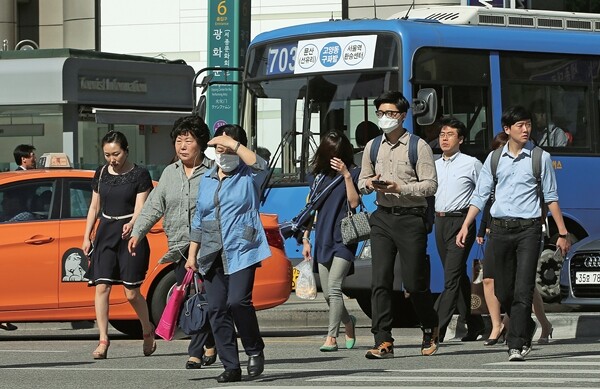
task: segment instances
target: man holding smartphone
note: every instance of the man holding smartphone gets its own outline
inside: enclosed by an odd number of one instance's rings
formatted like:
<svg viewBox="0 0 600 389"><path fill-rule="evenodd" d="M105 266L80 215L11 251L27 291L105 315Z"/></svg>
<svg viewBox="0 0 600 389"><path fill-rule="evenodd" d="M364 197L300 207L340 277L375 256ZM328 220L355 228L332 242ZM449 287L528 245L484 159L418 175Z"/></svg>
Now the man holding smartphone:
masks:
<svg viewBox="0 0 600 389"><path fill-rule="evenodd" d="M427 204L426 197L434 194L437 188L437 179L432 150L423 139L419 139L417 146L417 162L414 170L408 157L409 137L413 136L402 126L410 104L400 92L385 92L374 101L379 125L385 136L370 141L365 147L358 187L364 195L376 191L377 209L371 216L372 290L372 331L376 345L364 355L369 359L393 358L393 343L392 332L393 313L392 303L394 264L397 253L401 263L403 281L422 326L423 337L421 355L432 355L438 350L438 318L433 306L433 300L430 290L429 267L426 259L427 229L425 223ZM370 156L374 141L381 141L376 161L372 164Z"/></svg>

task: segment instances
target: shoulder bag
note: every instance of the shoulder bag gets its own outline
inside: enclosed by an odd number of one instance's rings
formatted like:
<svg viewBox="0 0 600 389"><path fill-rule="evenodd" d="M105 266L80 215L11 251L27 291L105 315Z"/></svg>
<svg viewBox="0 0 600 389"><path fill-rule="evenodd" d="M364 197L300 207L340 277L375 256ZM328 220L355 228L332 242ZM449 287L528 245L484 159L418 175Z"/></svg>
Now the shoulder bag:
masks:
<svg viewBox="0 0 600 389"><path fill-rule="evenodd" d="M194 335L203 332L209 321L208 308L208 304L204 294L202 292L203 287L202 282L198 282L198 275L194 274L195 293L187 298L183 305L179 318L179 326L186 335Z"/></svg>
<svg viewBox="0 0 600 389"><path fill-rule="evenodd" d="M354 214L352 212L348 201L348 214L341 222L341 230L342 240L345 245L354 244L366 240L370 238L370 226L369 222L370 214L365 209L361 198L360 203L360 207L358 212Z"/></svg>

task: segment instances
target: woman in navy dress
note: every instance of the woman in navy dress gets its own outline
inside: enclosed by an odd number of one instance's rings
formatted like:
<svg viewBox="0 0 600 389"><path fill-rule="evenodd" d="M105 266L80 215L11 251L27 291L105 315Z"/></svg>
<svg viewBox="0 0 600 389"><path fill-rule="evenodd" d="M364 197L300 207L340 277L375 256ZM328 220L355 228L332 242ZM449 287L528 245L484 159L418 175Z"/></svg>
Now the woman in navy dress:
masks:
<svg viewBox="0 0 600 389"><path fill-rule="evenodd" d="M345 324L346 348L351 349L355 344L355 329L356 319L349 314L344 304L341 286L345 277L353 272L353 265L357 244L345 245L342 240L341 229L341 220L361 203L357 185L360 169L354 165L352 145L345 135L336 131L331 131L323 137L311 163L312 171L311 195L320 191L324 191L325 200L317 211L316 218L309 225L303 236L303 255L305 260L312 260L311 253L310 231L315 222L315 243L313 254L315 261L315 272L319 273L323 294L329 306L329 319L328 334L325 342L319 349L324 352L338 351L337 339L340 323Z"/></svg>
<svg viewBox="0 0 600 389"><path fill-rule="evenodd" d="M134 256L129 253L127 245L134 223L152 187L152 183L148 170L139 166L128 160L128 143L126 138L121 132L111 131L102 138L102 147L107 164L97 169L92 182L92 198L87 218L82 250L90 255L91 261L86 277L89 281L89 285L96 287L95 299L96 319L100 335L99 343L93 354L94 359L106 359L110 343L108 335L109 299L112 285L124 285L126 297L136 312L142 325L144 337L143 354L149 357L155 350L154 327L150 321L147 304L140 292L140 287L145 278L149 263L150 249L146 238L139 242L136 248ZM98 217L99 221L93 246L91 242L92 231Z"/></svg>

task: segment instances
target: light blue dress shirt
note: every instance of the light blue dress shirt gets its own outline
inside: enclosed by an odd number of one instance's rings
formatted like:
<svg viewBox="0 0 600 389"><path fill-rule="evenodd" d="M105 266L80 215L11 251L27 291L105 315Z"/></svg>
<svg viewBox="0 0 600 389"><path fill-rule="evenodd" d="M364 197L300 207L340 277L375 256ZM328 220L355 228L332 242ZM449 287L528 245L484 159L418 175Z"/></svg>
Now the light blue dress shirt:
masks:
<svg viewBox="0 0 600 389"><path fill-rule="evenodd" d="M533 174L531 152L535 146L531 142L527 142L521 153L517 157L513 157L508 150L508 143L503 147L497 170L498 183L496 187L495 201L491 208L491 217L496 218L521 218L526 219L537 218L541 216L541 209L540 200L537 193L537 183ZM491 152L486 159L478 179L475 191L469 204L482 210L491 193L493 186L493 179L491 171ZM542 166L541 173L542 189L546 204L558 200L558 194L555 174L549 152L543 151L542 156Z"/></svg>
<svg viewBox="0 0 600 389"><path fill-rule="evenodd" d="M459 151L446 160L443 156L435 161L435 165L438 179L438 185L435 197L435 212L450 212L462 210L468 208L470 200L476 185L479 174L482 168L482 163L477 159L471 156L464 154Z"/></svg>

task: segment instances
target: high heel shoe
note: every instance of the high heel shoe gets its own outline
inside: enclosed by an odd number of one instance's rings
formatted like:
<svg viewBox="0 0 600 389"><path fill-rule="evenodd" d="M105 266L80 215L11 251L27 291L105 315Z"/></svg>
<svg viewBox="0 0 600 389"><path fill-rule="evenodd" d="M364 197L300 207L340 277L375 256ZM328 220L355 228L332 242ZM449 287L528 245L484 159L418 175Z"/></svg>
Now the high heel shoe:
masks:
<svg viewBox="0 0 600 389"><path fill-rule="evenodd" d="M110 341L108 340L100 340L97 347L92 354L94 359L106 359L107 357L108 349L110 345Z"/></svg>
<svg viewBox="0 0 600 389"><path fill-rule="evenodd" d="M206 350L205 353L201 358L202 360L202 364L206 366L207 366L211 365L215 363L217 358L217 353L216 348L212 348L214 354L209 356L206 355Z"/></svg>
<svg viewBox="0 0 600 389"><path fill-rule="evenodd" d="M155 339L155 328L156 327L152 326L152 329L149 333L143 334L143 352L144 356L149 356L153 354L156 350L157 347Z"/></svg>
<svg viewBox="0 0 600 389"><path fill-rule="evenodd" d="M496 338L489 338L482 344L485 346L491 346L495 345L499 342L504 343L506 335L507 329L507 327L503 327L498 337Z"/></svg>
<svg viewBox="0 0 600 389"><path fill-rule="evenodd" d="M550 326L550 330L548 331L548 335L544 337L545 336L540 336L540 337L537 341L538 344L548 344L550 339L552 339L553 333L553 328L554 327Z"/></svg>
<svg viewBox="0 0 600 389"><path fill-rule="evenodd" d="M350 349L354 348L356 341L356 323L357 319L353 315L349 315L350 317L351 324L353 335L355 337L351 338L346 336L346 349Z"/></svg>

